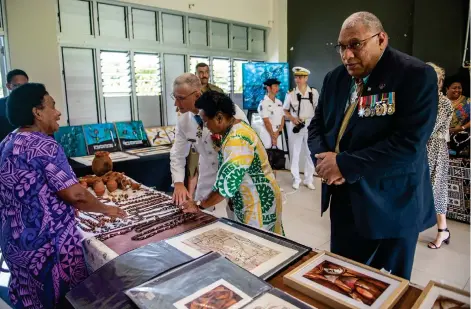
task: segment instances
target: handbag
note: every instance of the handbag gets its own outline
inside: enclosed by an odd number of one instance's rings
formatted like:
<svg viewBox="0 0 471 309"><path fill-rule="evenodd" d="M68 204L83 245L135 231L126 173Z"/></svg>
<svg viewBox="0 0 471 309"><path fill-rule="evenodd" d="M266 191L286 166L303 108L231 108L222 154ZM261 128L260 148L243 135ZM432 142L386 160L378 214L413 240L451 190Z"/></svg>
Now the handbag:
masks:
<svg viewBox="0 0 471 309"><path fill-rule="evenodd" d="M269 162L273 170L281 170L285 169L286 160L285 155L285 151L280 149L277 148L279 147L273 147L270 149L266 149L266 150L268 157Z"/></svg>

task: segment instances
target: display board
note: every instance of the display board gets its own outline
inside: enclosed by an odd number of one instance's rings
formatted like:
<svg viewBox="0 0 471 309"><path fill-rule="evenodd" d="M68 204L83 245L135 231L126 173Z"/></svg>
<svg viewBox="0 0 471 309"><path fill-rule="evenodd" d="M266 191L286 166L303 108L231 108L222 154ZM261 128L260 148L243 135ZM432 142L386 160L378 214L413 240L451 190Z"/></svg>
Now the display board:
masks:
<svg viewBox="0 0 471 309"><path fill-rule="evenodd" d="M91 155L98 151L107 151L112 152L120 150L119 145L117 134L113 123L104 123L102 124L92 124L83 126L83 130L87 146L88 152Z"/></svg>
<svg viewBox="0 0 471 309"><path fill-rule="evenodd" d="M86 145L82 126L66 126L64 127L60 127L58 131L54 133L54 137L57 142L62 146L67 157L76 157L85 156L88 154Z"/></svg>
<svg viewBox="0 0 471 309"><path fill-rule="evenodd" d="M148 147L150 144L147 138L147 135L143 125L142 121L132 121L130 122L116 122L115 126L120 145L120 147L123 151L136 148Z"/></svg>
<svg viewBox="0 0 471 309"><path fill-rule="evenodd" d="M252 111L257 110L259 104L263 99L266 93L265 87L263 84L268 78L274 78L280 81L280 89L276 97L283 102L285 98L286 94L289 90L289 68L288 63L242 63L243 77L243 108Z"/></svg>

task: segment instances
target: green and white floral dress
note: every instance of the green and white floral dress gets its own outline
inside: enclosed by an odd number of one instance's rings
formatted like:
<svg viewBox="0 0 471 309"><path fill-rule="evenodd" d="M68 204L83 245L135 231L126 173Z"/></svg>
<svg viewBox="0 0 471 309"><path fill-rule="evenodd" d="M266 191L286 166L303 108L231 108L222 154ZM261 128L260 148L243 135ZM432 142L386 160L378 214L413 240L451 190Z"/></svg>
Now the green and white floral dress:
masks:
<svg viewBox="0 0 471 309"><path fill-rule="evenodd" d="M234 204L235 217L237 221L248 225L279 234L284 235L281 218L282 202L281 192L269 163L267 154L261 140L253 129L243 121L234 125L222 139L221 148L219 152L219 169L213 190L218 192L226 198L231 198Z"/></svg>

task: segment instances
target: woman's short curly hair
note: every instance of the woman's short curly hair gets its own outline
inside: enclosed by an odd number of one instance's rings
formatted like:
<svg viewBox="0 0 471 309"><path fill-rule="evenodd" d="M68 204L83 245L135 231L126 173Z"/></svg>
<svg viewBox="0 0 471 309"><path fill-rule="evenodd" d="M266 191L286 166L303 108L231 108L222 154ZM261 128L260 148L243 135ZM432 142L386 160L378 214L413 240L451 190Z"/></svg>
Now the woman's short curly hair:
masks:
<svg viewBox="0 0 471 309"><path fill-rule="evenodd" d="M211 119L215 117L218 112L220 112L228 116L235 116L235 107L233 102L230 97L222 93L214 91L207 91L200 96L195 103L195 107L199 109L204 111L206 116Z"/></svg>
<svg viewBox="0 0 471 309"><path fill-rule="evenodd" d="M32 110L35 107L40 108L43 102L44 96L48 94L44 85L39 83L27 83L13 90L7 100L6 114L9 121L13 126L20 127L32 125L34 124L34 118Z"/></svg>

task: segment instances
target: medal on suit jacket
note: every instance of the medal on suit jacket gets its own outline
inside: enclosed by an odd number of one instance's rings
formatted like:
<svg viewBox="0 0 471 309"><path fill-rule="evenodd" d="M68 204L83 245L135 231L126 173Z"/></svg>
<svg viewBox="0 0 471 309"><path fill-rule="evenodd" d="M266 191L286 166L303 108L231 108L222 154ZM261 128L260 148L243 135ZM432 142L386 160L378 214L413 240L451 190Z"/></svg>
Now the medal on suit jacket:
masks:
<svg viewBox="0 0 471 309"><path fill-rule="evenodd" d="M387 114L389 115L393 115L395 111L395 92L390 92L388 95L388 107Z"/></svg>
<svg viewBox="0 0 471 309"><path fill-rule="evenodd" d="M365 109L364 116L366 117L370 117L371 115L371 107L370 109L371 96L367 96L369 97L364 97L365 99Z"/></svg>
<svg viewBox="0 0 471 309"><path fill-rule="evenodd" d="M372 95L371 97L370 95L371 101L370 107L371 111L371 115L369 116L374 117L376 114L376 103L377 95Z"/></svg>
<svg viewBox="0 0 471 309"><path fill-rule="evenodd" d="M365 117L365 107L366 97L361 97L359 98L358 107L358 116L362 118L363 117Z"/></svg>

